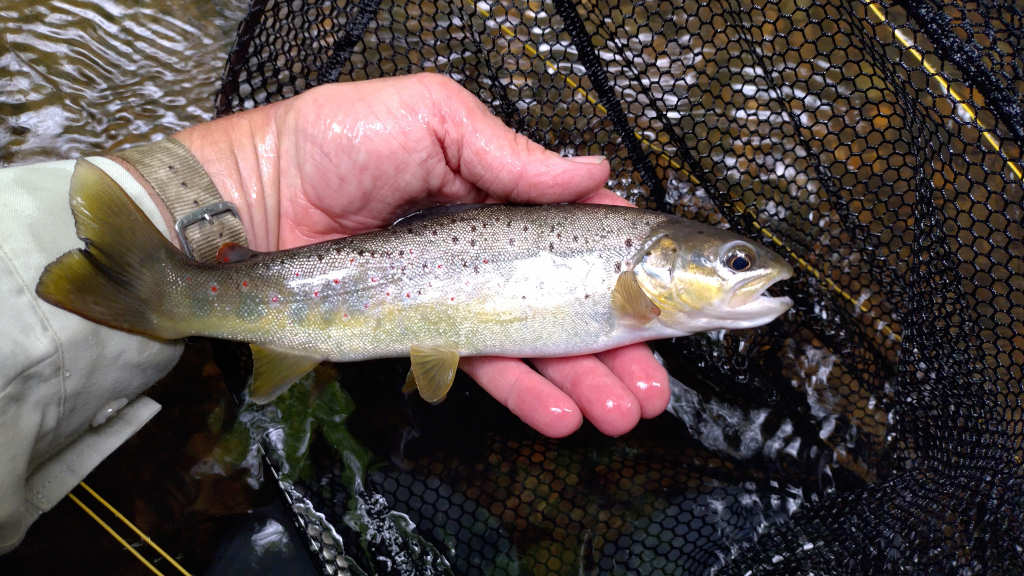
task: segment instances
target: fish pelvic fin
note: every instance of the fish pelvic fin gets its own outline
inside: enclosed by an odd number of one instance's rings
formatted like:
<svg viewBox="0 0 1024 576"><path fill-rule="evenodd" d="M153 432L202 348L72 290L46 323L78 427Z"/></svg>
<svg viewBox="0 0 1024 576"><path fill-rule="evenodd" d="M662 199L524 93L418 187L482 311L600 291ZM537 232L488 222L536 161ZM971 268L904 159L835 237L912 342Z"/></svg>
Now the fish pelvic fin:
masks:
<svg viewBox="0 0 1024 576"><path fill-rule="evenodd" d="M258 404L265 404L272 401L287 390L293 384L303 376L312 370L321 362L320 358L313 357L287 352L252 344L253 374L252 383L250 387L250 399Z"/></svg>
<svg viewBox="0 0 1024 576"><path fill-rule="evenodd" d="M98 323L117 329L163 339L185 337L163 313L160 297L166 282L168 266L187 266L182 255L159 231L117 183L98 167L81 159L75 166L70 185L70 202L78 236L85 242L85 248L69 251L45 267L36 286L36 294L47 302Z"/></svg>
<svg viewBox="0 0 1024 576"><path fill-rule="evenodd" d="M443 401L447 395L451 387L458 368L459 354L453 350L442 348L411 346L410 350L411 368L410 373L413 378L407 380L407 388L413 381L423 400L433 404L437 404Z"/></svg>

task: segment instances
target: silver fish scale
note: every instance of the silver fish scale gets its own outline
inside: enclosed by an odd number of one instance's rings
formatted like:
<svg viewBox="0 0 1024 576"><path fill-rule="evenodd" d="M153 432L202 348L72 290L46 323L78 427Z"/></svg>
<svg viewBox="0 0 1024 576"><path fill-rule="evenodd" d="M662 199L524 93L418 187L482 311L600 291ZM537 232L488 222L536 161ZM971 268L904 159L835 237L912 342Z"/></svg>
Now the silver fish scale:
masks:
<svg viewBox="0 0 1024 576"><path fill-rule="evenodd" d="M337 361L407 355L410 345L454 348L464 355L554 356L599 350L658 335L615 326L610 297L623 261L631 258L653 228L674 216L629 208L587 205L522 206L488 205L414 216L387 229L296 249L257 256L244 262L200 271L204 280L178 294L201 320L191 332L259 343L283 349L301 351Z"/></svg>

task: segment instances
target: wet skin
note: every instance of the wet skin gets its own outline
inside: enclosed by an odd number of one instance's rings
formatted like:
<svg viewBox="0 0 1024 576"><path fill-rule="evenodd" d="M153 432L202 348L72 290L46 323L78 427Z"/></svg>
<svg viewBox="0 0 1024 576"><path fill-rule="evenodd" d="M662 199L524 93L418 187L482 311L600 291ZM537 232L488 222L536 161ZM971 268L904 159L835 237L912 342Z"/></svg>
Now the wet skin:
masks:
<svg viewBox="0 0 1024 576"><path fill-rule="evenodd" d="M377 229L414 210L438 204L492 202L544 203L583 202L629 205L604 187L610 167L603 158L564 159L509 129L468 92L443 76L422 75L322 86L285 101L192 127L176 135L204 166L223 196L239 206L251 248L264 251L289 248ZM658 416L668 403L667 375L644 343L592 355L553 359L463 358L459 367L532 428L556 438L574 432L585 417L607 435L620 435L632 429L640 419Z"/></svg>

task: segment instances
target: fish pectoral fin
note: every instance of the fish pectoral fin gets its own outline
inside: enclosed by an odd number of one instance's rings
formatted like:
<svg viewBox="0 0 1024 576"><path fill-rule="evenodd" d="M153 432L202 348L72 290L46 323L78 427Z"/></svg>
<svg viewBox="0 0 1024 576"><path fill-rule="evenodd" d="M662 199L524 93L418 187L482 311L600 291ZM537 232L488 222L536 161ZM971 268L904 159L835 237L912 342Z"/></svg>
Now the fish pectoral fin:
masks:
<svg viewBox="0 0 1024 576"><path fill-rule="evenodd" d="M444 400L452 385L458 367L459 355L455 350L442 348L411 346L410 353L412 378L422 398L429 403L436 404Z"/></svg>
<svg viewBox="0 0 1024 576"><path fill-rule="evenodd" d="M250 399L259 404L265 404L270 402L289 388L293 383L316 367L323 359L272 349L256 345L250 345L253 359L253 377L250 389Z"/></svg>
<svg viewBox="0 0 1024 576"><path fill-rule="evenodd" d="M661 310L643 291L633 271L626 271L619 274L612 295L612 306L616 313L622 317L635 321L643 326L661 314Z"/></svg>

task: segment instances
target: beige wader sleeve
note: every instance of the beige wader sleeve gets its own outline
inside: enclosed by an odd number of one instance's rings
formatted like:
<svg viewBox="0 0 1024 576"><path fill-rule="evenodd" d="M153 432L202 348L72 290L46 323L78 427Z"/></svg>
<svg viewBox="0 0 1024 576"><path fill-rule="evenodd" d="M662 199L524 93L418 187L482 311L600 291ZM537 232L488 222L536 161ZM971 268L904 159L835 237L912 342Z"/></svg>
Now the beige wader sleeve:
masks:
<svg viewBox="0 0 1024 576"><path fill-rule="evenodd" d="M32 521L59 501L96 466L156 414L160 405L140 394L170 370L181 355L182 345L165 343L109 329L52 306L36 297L34 288L44 266L68 250L83 246L76 234L67 196L74 160L0 169L0 554L18 545ZM166 222L142 186L122 166L106 158L92 158L93 162L119 183L165 235L169 235Z"/></svg>

